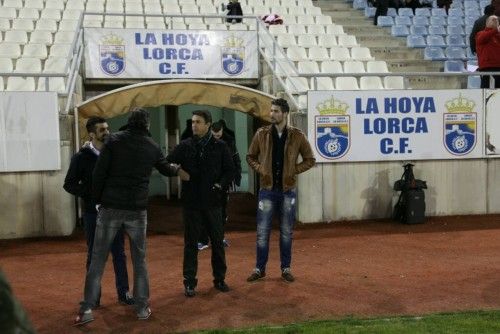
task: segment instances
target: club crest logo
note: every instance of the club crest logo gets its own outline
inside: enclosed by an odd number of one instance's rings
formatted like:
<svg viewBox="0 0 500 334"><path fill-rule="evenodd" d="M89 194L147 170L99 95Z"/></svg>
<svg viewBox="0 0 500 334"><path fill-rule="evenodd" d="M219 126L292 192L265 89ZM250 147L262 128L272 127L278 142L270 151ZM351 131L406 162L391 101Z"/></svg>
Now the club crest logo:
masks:
<svg viewBox="0 0 500 334"><path fill-rule="evenodd" d="M244 67L245 52L244 41L242 38L234 37L236 36L232 35L226 39L225 38L224 44L221 48L222 60L222 68L225 73L231 76L234 76L239 74L243 71Z"/></svg>
<svg viewBox="0 0 500 334"><path fill-rule="evenodd" d="M315 142L317 150L321 156L327 159L334 160L342 157L348 152L350 145L350 117L347 113L349 106L345 103L331 97L331 98L317 105L316 108L319 112L319 116L315 116L315 120L316 138Z"/></svg>
<svg viewBox="0 0 500 334"><path fill-rule="evenodd" d="M477 121L477 113L473 112L475 107L475 102L464 97L460 94L458 97L446 102L445 107L448 112L444 114L444 143L447 150L454 155L464 155L470 153L476 145Z"/></svg>
<svg viewBox="0 0 500 334"><path fill-rule="evenodd" d="M125 47L124 40L120 37L113 34L108 35L104 36L99 45L100 61L100 65L103 72L108 75L112 76L116 76L123 72L125 68Z"/></svg>

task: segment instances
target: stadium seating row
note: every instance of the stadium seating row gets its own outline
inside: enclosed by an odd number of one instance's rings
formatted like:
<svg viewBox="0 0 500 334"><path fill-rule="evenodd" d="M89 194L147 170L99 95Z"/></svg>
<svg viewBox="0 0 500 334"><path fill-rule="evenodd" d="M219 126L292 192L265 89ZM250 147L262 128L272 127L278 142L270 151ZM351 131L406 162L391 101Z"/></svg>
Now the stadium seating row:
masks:
<svg viewBox="0 0 500 334"><path fill-rule="evenodd" d="M0 91L55 91L63 94L66 90L66 83L64 78L60 77L48 77L50 78L42 77L9 77L4 81L4 77L0 77Z"/></svg>
<svg viewBox="0 0 500 334"><path fill-rule="evenodd" d="M2 42L0 45L0 57L15 59L22 57L32 57L40 59L44 59L47 48L46 44L37 44L39 43L28 44L24 46L22 52L21 51L22 45L15 43L6 42ZM49 48L48 57L67 57L70 56L72 44L52 44Z"/></svg>
<svg viewBox="0 0 500 334"><path fill-rule="evenodd" d="M315 77L311 78L301 77L290 77L285 80L285 83L289 92L293 94L298 94L303 93L309 90L351 90L394 89L404 89L404 78L400 76L390 76L382 78L377 76L369 76L357 78L350 76L333 78L329 77Z"/></svg>

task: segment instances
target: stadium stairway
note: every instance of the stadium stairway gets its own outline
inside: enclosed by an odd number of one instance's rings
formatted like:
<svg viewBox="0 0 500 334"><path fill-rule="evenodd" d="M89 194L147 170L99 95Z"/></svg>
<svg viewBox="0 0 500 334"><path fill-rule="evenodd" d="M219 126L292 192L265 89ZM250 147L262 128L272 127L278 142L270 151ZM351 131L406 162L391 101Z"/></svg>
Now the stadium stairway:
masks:
<svg viewBox="0 0 500 334"><path fill-rule="evenodd" d="M390 28L373 26L373 18L368 18L364 16L364 12L353 8L352 3L344 0L321 0L314 2L315 6L321 7L323 14L331 16L333 23L342 25L346 33L354 35L361 46L369 47L372 55L378 60L383 60L387 62L389 71L394 72L443 72L443 62L437 61L424 60L423 49L408 48L406 45L406 38L398 37L393 37L390 32ZM415 76L408 78L409 88L418 89L447 89L466 88L466 78L452 77L435 77Z"/></svg>

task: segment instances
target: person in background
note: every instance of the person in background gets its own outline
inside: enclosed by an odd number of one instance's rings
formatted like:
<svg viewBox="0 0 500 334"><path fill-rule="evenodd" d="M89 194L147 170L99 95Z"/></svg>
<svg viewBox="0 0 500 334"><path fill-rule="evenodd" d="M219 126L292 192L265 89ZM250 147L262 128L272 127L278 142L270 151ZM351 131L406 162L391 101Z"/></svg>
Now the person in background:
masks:
<svg viewBox="0 0 500 334"><path fill-rule="evenodd" d="M222 9L224 12L227 8L227 16L243 16L243 13L241 5L238 0L230 0L230 1L224 8L224 4L222 4ZM232 23L240 23L242 22L242 18L232 18L228 17L225 22Z"/></svg>
<svg viewBox="0 0 500 334"><path fill-rule="evenodd" d="M475 39L478 32L484 30L486 26L486 21L488 17L494 14L494 12L495 8L491 5L487 5L484 9L484 15L477 19L474 23L473 27L469 36L469 43L472 54L476 54L476 43Z"/></svg>
<svg viewBox="0 0 500 334"><path fill-rule="evenodd" d="M228 292L229 288L225 281L225 277L227 269L223 241L224 235L221 205L226 192L223 190L228 188L234 177L234 167L228 147L223 141L215 139L210 130L212 122L211 114L205 110L198 110L193 112L192 119L193 136L179 143L168 156L168 160L173 163L180 164L189 177L182 182L182 194L184 233L184 246L183 275L184 293L187 298L196 296L198 261L198 251L197 244L200 237L200 232L202 225L206 229L210 238L212 247L211 262L214 288L222 292Z"/></svg>
<svg viewBox="0 0 500 334"><path fill-rule="evenodd" d="M236 146L235 139L225 132L231 130L224 128L225 124L224 120L220 120L214 123L211 127L211 131L214 138L220 140L224 141L227 145L229 149L234 165L235 169L235 173L234 180L230 186L230 189L224 189L227 194L223 197L222 204L222 217L224 225L226 225L228 219L227 216L227 205L229 198L229 191L233 190L234 191L236 187L241 185L241 160L238 152ZM209 240L207 231L203 228L202 228L198 245L198 249L201 250L208 248L208 242ZM225 237L223 241L225 247L230 246L228 241Z"/></svg>
<svg viewBox="0 0 500 334"><path fill-rule="evenodd" d="M148 193L150 176L154 166L161 174L168 176L180 175L181 179L188 177L178 165L168 163L161 149L151 138L148 131L149 127L149 113L145 110L138 108L132 108L126 130L110 135L105 144L96 163L92 178L92 199L96 205L98 211L94 245L91 263L85 279L84 299L80 304L80 309L73 325L82 325L94 320L92 310L96 305L100 289L102 276L111 245L118 231L123 228L130 238L130 247L134 271L134 296L137 319L142 320L148 319L151 314L151 310L149 306L149 279L146 264L146 238Z"/></svg>
<svg viewBox="0 0 500 334"><path fill-rule="evenodd" d="M81 148L79 152L72 157L70 165L66 175L63 187L67 192L83 199L83 221L87 247L86 271L88 271L91 262L95 235L97 216L96 203L92 201L91 196L92 174L99 155L104 145L104 140L109 136L109 128L106 120L100 117L91 117L86 124L86 129L90 138L89 142ZM124 246L124 234L122 229L116 233L116 236L111 246L111 250L115 275L115 282L119 303L126 305L134 305L134 300L129 291L129 287L128 276ZM96 303L96 307L100 305L100 293Z"/></svg>
<svg viewBox="0 0 500 334"><path fill-rule="evenodd" d="M193 120L189 119L187 120L186 121L186 126L181 135L180 139L181 141L189 138L193 136L192 125L192 121Z"/></svg>
<svg viewBox="0 0 500 334"><path fill-rule="evenodd" d="M289 105L285 99L280 98L272 101L270 113L272 125L261 127L255 134L248 151L247 158L248 165L260 175L260 188L258 197L256 255L256 265L252 274L247 278L247 282L253 282L265 277L269 250L269 240L273 215L278 213L280 220L280 247L281 277L286 282L294 282L294 277L291 272L292 238L296 207L296 175L306 171L314 166L315 160L313 152L306 136L298 129L287 124L287 117L289 113ZM300 154L302 159L301 163L296 163Z"/></svg>
<svg viewBox="0 0 500 334"><path fill-rule="evenodd" d="M499 20L497 16L492 15L487 18L486 25L484 30L478 32L476 36L476 47L478 59L478 64L479 66L478 71L483 72L500 72L500 43ZM490 87L490 76L486 75L481 75L481 88L494 88ZM494 78L495 83L493 87L500 88L500 76L495 75Z"/></svg>

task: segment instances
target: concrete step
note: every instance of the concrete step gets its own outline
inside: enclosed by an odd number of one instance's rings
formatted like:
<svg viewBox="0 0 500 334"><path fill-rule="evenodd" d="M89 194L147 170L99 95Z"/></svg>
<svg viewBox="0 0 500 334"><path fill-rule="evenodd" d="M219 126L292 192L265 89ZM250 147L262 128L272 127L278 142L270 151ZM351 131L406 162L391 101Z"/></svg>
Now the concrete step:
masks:
<svg viewBox="0 0 500 334"><path fill-rule="evenodd" d="M443 70L443 66L442 62L434 62L427 60L421 60L423 59L418 60L398 59L386 59L389 71L394 72L439 72Z"/></svg>
<svg viewBox="0 0 500 334"><path fill-rule="evenodd" d="M332 11L325 11L323 10L322 12L324 16L325 15L331 16L334 21L339 18L351 17L354 18L365 18L365 16L360 12L352 12L348 10L342 11L336 11L338 10Z"/></svg>
<svg viewBox="0 0 500 334"><path fill-rule="evenodd" d="M394 59L417 60L421 60L423 54L421 49L410 49L404 46L396 47L382 47L379 46L375 47L370 47L371 54L376 58L381 60Z"/></svg>
<svg viewBox="0 0 500 334"><path fill-rule="evenodd" d="M322 12L326 11L341 10L349 10L353 9L352 7L352 3L348 2L340 1L315 1L314 4L315 6L320 7L322 8Z"/></svg>
<svg viewBox="0 0 500 334"><path fill-rule="evenodd" d="M343 25L343 28L346 33L349 34L357 36L367 35L368 36L385 36L392 37L389 32L388 32L384 29L375 26L371 24L366 24L368 25L360 25L356 26L350 25Z"/></svg>
<svg viewBox="0 0 500 334"><path fill-rule="evenodd" d="M360 36L356 35L356 38L359 44L363 46L370 47L374 47L382 45L390 47L399 47L404 46L406 45L406 41L401 40L393 38L389 36Z"/></svg>
<svg viewBox="0 0 500 334"><path fill-rule="evenodd" d="M432 76L434 77L410 77L408 80L410 87L414 89L462 89L467 88L467 80L463 78L456 77L438 77Z"/></svg>
<svg viewBox="0 0 500 334"><path fill-rule="evenodd" d="M347 17L336 18L332 18L333 23L341 25L346 25L365 26L369 21L364 17L353 17L345 16Z"/></svg>

